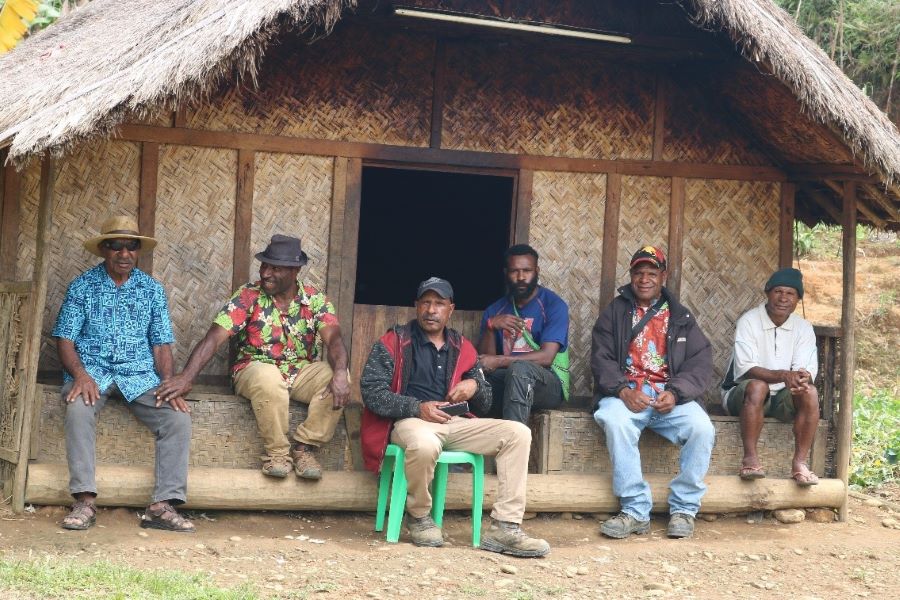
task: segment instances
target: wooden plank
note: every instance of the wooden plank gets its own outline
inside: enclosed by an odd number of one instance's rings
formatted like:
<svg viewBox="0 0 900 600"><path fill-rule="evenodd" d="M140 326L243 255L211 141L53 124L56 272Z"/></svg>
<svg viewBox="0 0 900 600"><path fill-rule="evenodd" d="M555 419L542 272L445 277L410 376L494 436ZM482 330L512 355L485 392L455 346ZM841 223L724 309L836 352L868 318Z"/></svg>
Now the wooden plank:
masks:
<svg viewBox="0 0 900 600"><path fill-rule="evenodd" d="M617 255L620 207L621 203L621 175L614 173L609 173L606 179L606 193L603 236L601 248L601 265L599 299L601 309L611 302L615 294L616 284Z"/></svg>
<svg viewBox="0 0 900 600"><path fill-rule="evenodd" d="M365 466L360 441L362 408L360 404L351 404L345 408L343 413L353 469L355 471L365 471Z"/></svg>
<svg viewBox="0 0 900 600"><path fill-rule="evenodd" d="M19 460L19 454L11 450L4 448L0 448L0 460L2 460L12 464L17 464Z"/></svg>
<svg viewBox="0 0 900 600"><path fill-rule="evenodd" d="M551 411L548 430L547 453L547 473L561 472L563 464L563 416Z"/></svg>
<svg viewBox="0 0 900 600"><path fill-rule="evenodd" d="M343 230L346 204L347 178L349 159L342 157L335 157L334 162L331 216L330 224L328 258L328 268L326 282L326 292L329 298L336 307L340 307L340 289L341 285ZM338 314L339 321L344 315ZM349 321L346 327L350 328Z"/></svg>
<svg viewBox="0 0 900 600"><path fill-rule="evenodd" d="M6 159L6 152L2 151L0 155L0 200L0 246L0 279L9 280L16 280L16 275L18 251L18 237L20 225L20 209L21 177L13 165L3 166Z"/></svg>
<svg viewBox="0 0 900 600"><path fill-rule="evenodd" d="M822 409L822 414L823 418L831 421L834 415L835 365L835 358L836 342L835 338L827 337L822 340L822 365L820 365L823 386Z"/></svg>
<svg viewBox="0 0 900 600"><path fill-rule="evenodd" d="M30 313L26 329L27 336L23 344L23 353L24 359L21 374L21 403L22 417L19 432L19 448L20 460L16 466L13 484L12 505L14 512L21 513L24 509L25 485L31 442L32 429L35 413L40 414L41 404L40 396L37 392L37 376L43 316L46 302L50 256L49 248L52 219L56 173L55 159L44 158L41 166L36 253L33 277L33 292Z"/></svg>
<svg viewBox="0 0 900 600"><path fill-rule="evenodd" d="M0 377L0 399L7 399L7 386L11 383L6 376L10 353L8 349L13 343L12 339L15 325L13 318L14 307L18 301L18 294L0 294L0 350L0 374L5 374ZM13 456L13 460L3 459L14 464L19 461L14 448L0 448ZM7 421L14 417L9 411L5 415L0 411L0 421Z"/></svg>
<svg viewBox="0 0 900 600"><path fill-rule="evenodd" d="M140 183L138 203L138 225L140 233L151 237L155 236L155 217L157 200L158 182L159 144L154 142L141 143ZM140 252L139 264L140 268L147 273L153 275L153 250Z"/></svg>
<svg viewBox="0 0 900 600"><path fill-rule="evenodd" d="M376 505L378 479L368 472L329 472L313 485L287 485L262 475L258 470L218 468L190 468L188 475L188 500L185 509L253 510L312 510L373 511ZM817 487L801 488L789 479L766 478L752 482L743 482L735 476L707 476L705 482L709 488L704 496L701 513L728 513L787 508L826 507L836 508L846 493L845 485L838 479L822 479ZM611 477L606 474L530 474L527 479L527 510L542 512L615 512L619 507L619 499L613 494ZM100 506L145 507L151 494L154 480L152 467L98 465L96 474L99 494L97 500ZM73 502L67 488L67 465L56 463L39 463L32 465L26 496L29 503L40 505L67 505ZM449 474L445 509L459 510L471 507L471 474ZM671 474L645 474L652 493L654 512L666 512ZM484 508L489 511L497 500L498 478L494 475L485 475Z"/></svg>
<svg viewBox="0 0 900 600"><path fill-rule="evenodd" d="M671 188L669 222L669 231L667 265L667 286L676 296L680 296L683 265L684 210L685 200L685 178L673 177L671 183Z"/></svg>
<svg viewBox="0 0 900 600"><path fill-rule="evenodd" d="M839 411L837 421L837 446L835 459L837 476L845 485L845 495L840 506L839 517L841 521L846 521L848 514L848 503L846 495L846 486L848 482L852 436L852 423L854 384L854 379L856 360L855 335L856 331L855 308L856 242L857 209L856 202L856 183L844 182L842 234L843 276L842 301L842 316L841 323L844 335L841 346L840 385Z"/></svg>
<svg viewBox="0 0 900 600"><path fill-rule="evenodd" d="M443 122L443 111L445 102L447 61L446 60L446 42L438 37L435 42L434 55L432 102L430 142L430 148L441 148Z"/></svg>
<svg viewBox="0 0 900 600"><path fill-rule="evenodd" d="M662 74L657 74L656 83L656 93L654 117L654 129L652 151L652 160L657 161L662 160L664 148L665 134L665 123L667 91L667 87L666 80Z"/></svg>
<svg viewBox="0 0 900 600"><path fill-rule="evenodd" d="M519 171L516 184L516 193L514 211L514 233L512 237L514 244L529 244L531 207L533 200L533 171L525 169Z"/></svg>
<svg viewBox="0 0 900 600"><path fill-rule="evenodd" d="M789 164L783 166L791 181L821 181L827 179L834 179L873 182L879 181L877 177L864 171L863 169L856 165L819 163L809 163L805 164Z"/></svg>
<svg viewBox="0 0 900 600"><path fill-rule="evenodd" d="M30 292L34 283L30 281L0 281L0 293L17 294L26 294Z"/></svg>
<svg viewBox="0 0 900 600"><path fill-rule="evenodd" d="M255 164L255 152L251 150L239 150L237 165L237 183L236 187L234 233L232 289L236 289L250 280L251 243Z"/></svg>
<svg viewBox="0 0 900 600"><path fill-rule="evenodd" d="M362 160L355 158L347 162L344 217L342 230L341 253L341 271L339 293L339 303L336 307L339 320L343 323L342 330L342 336L347 348L353 348L352 344L354 324L354 307L360 211L362 175Z"/></svg>
<svg viewBox="0 0 900 600"><path fill-rule="evenodd" d="M120 128L117 139L129 141L152 141L168 144L255 150L259 152L273 152L327 156L346 156L352 158L469 167L483 167L593 173L617 173L628 175L759 181L786 181L786 174L775 167L714 164L643 160L614 160L509 154L386 145L371 143L296 138L292 137L228 131L206 131L177 128L166 128L144 125L125 125Z"/></svg>
<svg viewBox="0 0 900 600"><path fill-rule="evenodd" d="M890 219L895 222L900 221L900 210L895 203L894 203L873 184L862 184L863 188L871 199L887 213Z"/></svg>
<svg viewBox="0 0 900 600"><path fill-rule="evenodd" d="M836 208L830 199L823 193L813 188L809 185L800 184L801 189L805 195L806 195L822 208L833 219L836 224L841 223L842 219L840 211Z"/></svg>
<svg viewBox="0 0 900 600"><path fill-rule="evenodd" d="M795 200L796 188L794 184L789 182L782 182L780 193L779 249L779 268L785 268L793 266L793 226L795 215Z"/></svg>

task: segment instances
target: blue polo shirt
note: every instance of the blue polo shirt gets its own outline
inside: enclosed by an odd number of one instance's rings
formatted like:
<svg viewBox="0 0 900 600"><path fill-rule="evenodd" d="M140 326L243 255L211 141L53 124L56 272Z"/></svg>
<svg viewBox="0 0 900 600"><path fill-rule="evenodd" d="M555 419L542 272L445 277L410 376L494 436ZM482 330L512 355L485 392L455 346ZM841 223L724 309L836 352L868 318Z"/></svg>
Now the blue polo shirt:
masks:
<svg viewBox="0 0 900 600"><path fill-rule="evenodd" d="M156 370L152 346L175 343L165 293L160 283L137 268L133 269L126 283L117 287L102 263L85 272L70 284L51 336L72 340L80 359L89 375L95 380L102 394L115 382L127 401L132 401L161 382ZM66 383L73 379L70 373L63 371Z"/></svg>
<svg viewBox="0 0 900 600"><path fill-rule="evenodd" d="M537 294L529 303L518 309L518 313L526 322L526 328L538 346L548 341L560 344L560 352L566 351L568 345L569 311L565 301L549 289L539 286ZM533 351L520 333L514 338L504 331L494 331L497 354L509 355L514 353ZM508 297L504 297L489 306L483 314L481 325L482 335L487 329L487 320L497 315L514 314L512 300Z"/></svg>

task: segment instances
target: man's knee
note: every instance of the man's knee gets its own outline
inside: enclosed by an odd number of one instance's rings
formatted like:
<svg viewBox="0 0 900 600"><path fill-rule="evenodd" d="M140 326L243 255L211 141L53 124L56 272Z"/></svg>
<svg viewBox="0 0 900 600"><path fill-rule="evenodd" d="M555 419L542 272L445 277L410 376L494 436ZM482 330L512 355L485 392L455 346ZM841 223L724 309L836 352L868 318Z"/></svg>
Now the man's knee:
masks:
<svg viewBox="0 0 900 600"><path fill-rule="evenodd" d="M496 431L498 437L512 442L525 444L530 446L532 433L530 428L522 423L517 421L505 420L497 420L496 427Z"/></svg>
<svg viewBox="0 0 900 600"><path fill-rule="evenodd" d="M744 399L744 406L750 405L754 408L761 408L768 397L770 390L769 386L765 381L755 379L748 382L745 390Z"/></svg>
<svg viewBox="0 0 900 600"><path fill-rule="evenodd" d="M805 412L819 411L819 402L817 389L813 386L808 386L806 390L800 394L793 396L794 407L796 413Z"/></svg>
<svg viewBox="0 0 900 600"><path fill-rule="evenodd" d="M509 383L513 378L523 379L529 382L534 382L535 380L534 365L522 360L518 361L513 361L507 369L506 379Z"/></svg>
<svg viewBox="0 0 900 600"><path fill-rule="evenodd" d="M301 370L299 377L303 378L306 373L303 373L308 370L309 384L321 389L326 388L330 383L333 377L333 370L327 362L323 361L318 361L304 366Z"/></svg>
<svg viewBox="0 0 900 600"><path fill-rule="evenodd" d="M85 404L80 396L72 402L67 404L66 411L66 425L71 426L76 426L86 424L92 424L96 418L95 406Z"/></svg>
<svg viewBox="0 0 900 600"><path fill-rule="evenodd" d="M688 422L688 431L686 431L687 436L690 440L692 438L702 443L712 445L715 440L716 430L710 419L704 413Z"/></svg>
<svg viewBox="0 0 900 600"><path fill-rule="evenodd" d="M426 458L436 461L442 450L442 446L440 441L435 435L428 431L417 431L406 434L404 438L405 445L404 450L407 456L413 455L418 458Z"/></svg>
<svg viewBox="0 0 900 600"><path fill-rule="evenodd" d="M182 438L190 440L192 431L192 422L190 416L186 413L172 410L164 424L162 434L170 438L180 439Z"/></svg>

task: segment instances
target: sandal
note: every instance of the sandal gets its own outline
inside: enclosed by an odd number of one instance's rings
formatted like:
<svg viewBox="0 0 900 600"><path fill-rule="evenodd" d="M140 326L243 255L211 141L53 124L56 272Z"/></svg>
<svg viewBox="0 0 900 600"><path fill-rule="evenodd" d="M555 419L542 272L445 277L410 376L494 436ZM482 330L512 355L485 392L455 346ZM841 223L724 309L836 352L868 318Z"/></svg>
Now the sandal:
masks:
<svg viewBox="0 0 900 600"><path fill-rule="evenodd" d="M61 524L62 528L70 530L86 530L95 525L97 508L95 504L79 500L74 503L70 512L63 520Z"/></svg>
<svg viewBox="0 0 900 600"><path fill-rule="evenodd" d="M739 472L739 478L746 481L764 478L766 475L765 470L760 466L754 467L746 466L742 466Z"/></svg>
<svg viewBox="0 0 900 600"><path fill-rule="evenodd" d="M817 475L807 468L804 470L799 470L792 473L791 478L801 487L810 487L819 483L819 479Z"/></svg>
<svg viewBox="0 0 900 600"><path fill-rule="evenodd" d="M142 516L140 526L143 528L147 528L178 532L193 533L195 530L193 523L181 515L169 504L165 503L158 513L148 508Z"/></svg>

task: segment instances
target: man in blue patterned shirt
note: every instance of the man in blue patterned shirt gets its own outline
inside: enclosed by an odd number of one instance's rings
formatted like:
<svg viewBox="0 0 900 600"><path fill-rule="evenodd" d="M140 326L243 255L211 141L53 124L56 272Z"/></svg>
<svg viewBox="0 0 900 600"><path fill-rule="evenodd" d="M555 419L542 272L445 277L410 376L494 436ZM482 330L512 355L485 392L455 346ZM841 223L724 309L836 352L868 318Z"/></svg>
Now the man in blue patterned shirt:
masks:
<svg viewBox="0 0 900 600"><path fill-rule="evenodd" d="M68 404L65 423L67 458L70 476L69 490L75 499L71 512L63 519L62 528L81 530L90 528L96 519L95 447L97 415L110 397L121 399L134 415L153 432L156 442L156 481L151 502L142 518L140 526L182 532L194 532L194 525L172 507L185 502L191 424L188 407L181 396L166 402L157 400L154 393L162 378L172 376L174 368L171 346L174 341L165 293L160 283L135 267L140 249L153 249L157 240L139 234L135 219L120 216L107 219L101 227L101 234L84 242L85 250L103 258L104 262L86 271L70 284L53 331L64 372L62 396Z"/></svg>

